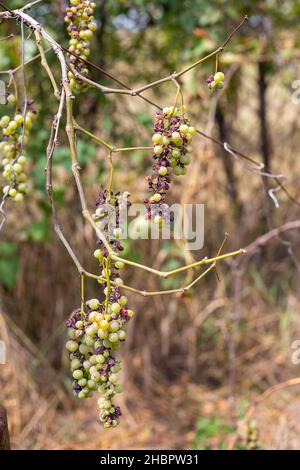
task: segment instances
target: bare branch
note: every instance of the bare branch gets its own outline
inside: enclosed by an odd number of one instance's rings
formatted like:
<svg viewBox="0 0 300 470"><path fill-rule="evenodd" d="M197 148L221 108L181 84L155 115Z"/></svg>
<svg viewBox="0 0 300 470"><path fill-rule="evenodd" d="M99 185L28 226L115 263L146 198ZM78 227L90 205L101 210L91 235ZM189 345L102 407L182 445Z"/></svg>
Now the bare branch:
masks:
<svg viewBox="0 0 300 470"><path fill-rule="evenodd" d="M28 4L21 8L21 11L27 11L29 10L34 6L42 2L44 0L36 0Z"/></svg>
<svg viewBox="0 0 300 470"><path fill-rule="evenodd" d="M68 137L72 162L72 169L78 192L83 216L91 225L99 238L103 243L112 259L117 260L122 260L124 263L152 273L162 278L165 278L170 276L202 265L213 264L217 261L244 253L242 249L210 259L206 258L202 260L169 272L163 272L119 257L115 254L103 233L95 223L88 210L85 195L80 176L80 168L77 157L74 120L73 115L73 97L70 89L67 70L68 66L61 47L44 29L39 23L21 10L16 10L12 11L8 9L8 11L0 14L0 17L10 19L16 18L21 21L21 25L25 24L37 33L37 39L43 37L50 45L57 57L60 63L62 78L62 83L64 91L61 95L60 105L58 114L60 119L63 103L66 102L66 111L67 117L66 132ZM49 145L47 151L47 189L53 213L55 217L55 210L52 195L52 158L59 127L59 123L56 118L53 122ZM82 269L80 264L63 235L55 218L56 232L65 246L78 268ZM168 80L175 81L176 77L181 75L186 72L182 71L177 74L173 74L166 78L150 84L150 87ZM142 92L145 89L149 88L148 84L147 86L130 92L131 95ZM194 66L219 52L219 49L197 62ZM22 69L24 70L25 61L22 61ZM40 49L40 54L43 60L43 53ZM49 77L52 83L53 79L50 73Z"/></svg>
<svg viewBox="0 0 300 470"><path fill-rule="evenodd" d="M42 45L42 39L39 32L35 31L36 42L38 49L40 53L41 61L41 63L48 75L54 90L54 94L57 99L59 99L60 95L56 82L50 67L49 68L48 62L46 58L45 52Z"/></svg>
<svg viewBox="0 0 300 470"><path fill-rule="evenodd" d="M288 222L262 235L255 240L245 248L247 254L246 258L252 256L259 247L264 246L270 241L275 238L276 238L283 233L293 230L295 230L300 229L300 220L296 220L294 221Z"/></svg>

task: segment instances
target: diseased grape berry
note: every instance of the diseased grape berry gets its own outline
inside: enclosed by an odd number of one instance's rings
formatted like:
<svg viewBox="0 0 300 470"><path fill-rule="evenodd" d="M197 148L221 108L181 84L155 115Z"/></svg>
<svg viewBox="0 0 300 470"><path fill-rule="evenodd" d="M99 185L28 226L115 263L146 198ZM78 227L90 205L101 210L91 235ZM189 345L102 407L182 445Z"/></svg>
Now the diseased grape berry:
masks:
<svg viewBox="0 0 300 470"><path fill-rule="evenodd" d="M25 145L28 141L28 137L33 121L36 117L36 111L33 106L33 100L27 100L27 107L26 118L24 127L24 118L21 109L18 109L16 114L12 118L5 114L0 120L0 126L2 133L2 137L0 143L0 168L7 183L2 190L4 195L11 198L13 201L19 203L24 201L24 195L28 191L26 168L28 159L25 154ZM15 103L15 99L14 95L8 95L8 101L11 105Z"/></svg>
<svg viewBox="0 0 300 470"><path fill-rule="evenodd" d="M14 94L9 94L7 98L7 102L11 105L15 104L16 102L16 98Z"/></svg>
<svg viewBox="0 0 300 470"><path fill-rule="evenodd" d="M213 75L209 76L207 80L208 88L212 90L225 87L224 86L224 77L225 79L224 73L220 72L218 72Z"/></svg>
<svg viewBox="0 0 300 470"><path fill-rule="evenodd" d="M225 74L221 72L217 72L214 76L214 81L218 83L223 82L225 77L224 75Z"/></svg>
<svg viewBox="0 0 300 470"><path fill-rule="evenodd" d="M66 11L65 21L67 25L67 30L70 37L69 44L69 51L76 55L69 54L69 60L80 74L86 77L88 76L89 72L84 61L90 56L90 43L94 32L97 28L93 15L96 7L96 3L89 0L70 0L70 4ZM68 75L70 82L70 87L73 92L79 92L84 91L88 88L87 84L75 78L74 74L70 71Z"/></svg>
<svg viewBox="0 0 300 470"><path fill-rule="evenodd" d="M147 208L147 219L151 219L160 229L163 223L170 220L169 208L166 202L166 194L170 187L172 174L177 176L186 174L186 167L191 161L190 155L192 151L191 142L196 130L185 116L184 109L180 112L175 107L166 107L162 111L157 113L154 125L154 133L152 137L153 147L153 154L154 163L152 169L152 175L147 177L148 182L148 186L151 196L144 200Z"/></svg>

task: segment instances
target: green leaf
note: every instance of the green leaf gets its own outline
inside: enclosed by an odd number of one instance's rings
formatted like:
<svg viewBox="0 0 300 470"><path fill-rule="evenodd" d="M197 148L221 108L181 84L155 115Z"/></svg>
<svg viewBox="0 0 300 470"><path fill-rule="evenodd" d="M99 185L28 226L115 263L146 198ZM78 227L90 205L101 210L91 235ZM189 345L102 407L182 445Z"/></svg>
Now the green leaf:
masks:
<svg viewBox="0 0 300 470"><path fill-rule="evenodd" d="M24 239L35 242L42 242L46 243L48 241L49 237L49 223L48 219L43 219L32 224L25 230L24 235Z"/></svg>
<svg viewBox="0 0 300 470"><path fill-rule="evenodd" d="M77 145L78 159L79 163L83 165L87 163L95 157L96 152L96 148L94 144L82 140L78 140Z"/></svg>
<svg viewBox="0 0 300 470"><path fill-rule="evenodd" d="M12 289L16 283L19 267L19 259L18 257L14 257L7 260L2 259L1 261L0 259L0 278L2 281L5 287Z"/></svg>
<svg viewBox="0 0 300 470"><path fill-rule="evenodd" d="M7 257L13 256L16 253L17 249L17 245L14 243L5 242L1 242L0 245L0 255Z"/></svg>
<svg viewBox="0 0 300 470"><path fill-rule="evenodd" d="M147 127L151 127L153 123L153 121L152 117L148 116L150 115L143 112L136 114L136 117L139 123Z"/></svg>

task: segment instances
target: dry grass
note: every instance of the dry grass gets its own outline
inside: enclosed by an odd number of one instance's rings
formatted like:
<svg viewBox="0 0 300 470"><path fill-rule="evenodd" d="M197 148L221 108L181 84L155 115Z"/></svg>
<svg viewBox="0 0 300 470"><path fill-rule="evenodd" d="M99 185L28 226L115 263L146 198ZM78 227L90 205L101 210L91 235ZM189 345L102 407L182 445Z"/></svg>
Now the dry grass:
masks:
<svg viewBox="0 0 300 470"><path fill-rule="evenodd" d="M252 400L270 386L299 375L299 367L291 363L291 343L300 337L299 302L299 274L281 239L275 239L266 247L261 249L240 269L232 265L219 267L219 282L213 274L199 285L191 298L161 298L147 299L130 296L130 304L137 314L131 325L123 356L124 360L123 381L125 390L122 401L124 415L120 427L112 431L104 431L97 422L97 408L95 400L84 402L70 399L70 385L66 378L66 359L63 350L65 335L64 321L79 302L79 280L70 261L55 238L47 245L20 242L21 261L18 282L13 291L1 289L3 307L0 328L0 336L8 343L8 364L0 367L1 402L8 408L13 448L37 449L166 448L188 448L193 445L196 423L202 417L215 417L236 427L238 412L247 400ZM220 158L216 156L216 150L201 139L195 144L194 161L185 180L173 185L173 200L206 203L206 239L204 252L192 254L196 258L216 253L225 231L231 232L228 250L246 245L269 228L300 217L298 207L290 203L283 194L279 193L281 208L275 211L270 200L265 198L260 178L235 165L239 197L243 208L238 216L228 197L226 184ZM290 188L295 197L299 197L297 151L299 141L295 132L299 124L299 114L290 102L285 89L276 82L269 91L274 171L287 173ZM300 448L299 388L278 391L257 408L255 414L261 441L266 448ZM60 209L60 217L68 237L88 270L96 270L91 255L94 244L93 235L77 215L78 207L70 177L64 169L55 177L62 181L67 180L67 209ZM253 142L259 131L254 98L249 105L248 95L254 96L254 75L246 69L250 77L233 123L234 143L259 160L260 156ZM133 200L142 200L145 191L144 176L137 188L136 169L142 174L150 168L149 159L140 164L122 164L119 168L121 189L132 189ZM166 263L166 247L156 241L136 243L132 248L146 263L160 270ZM138 143L146 131L126 114L145 110L137 107L122 103L114 109ZM157 289L158 283L153 278L128 270L126 282L139 288ZM292 243L295 256L299 256L299 232L292 232L283 237ZM170 255L183 265L186 255L182 246L175 245ZM7 239L20 230L19 216L8 223ZM196 124L200 127L214 130L213 118L207 123L203 116ZM39 216L39 209L33 204L25 215L26 219ZM91 207L95 198L96 187L88 186L88 199ZM98 286L90 283L87 296L95 296ZM83 174L89 182L94 168L92 164ZM218 447L221 437L211 439L211 446ZM191 101L191 109L197 111L200 103ZM99 150L96 163L105 158L105 154ZM226 445L231 436L222 436Z"/></svg>

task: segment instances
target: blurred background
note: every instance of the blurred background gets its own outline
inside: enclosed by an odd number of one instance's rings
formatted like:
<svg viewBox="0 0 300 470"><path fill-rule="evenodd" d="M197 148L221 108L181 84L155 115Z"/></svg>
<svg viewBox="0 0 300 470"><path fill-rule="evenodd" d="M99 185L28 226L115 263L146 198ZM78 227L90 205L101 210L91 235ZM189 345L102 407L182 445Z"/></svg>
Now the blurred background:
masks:
<svg viewBox="0 0 300 470"><path fill-rule="evenodd" d="M242 153L265 165L269 172L286 175L285 190L276 191L277 207L267 191L279 185L271 178L264 178L249 169L246 159L235 159L218 144L200 135L193 140L193 160L185 177L175 179L169 201L205 204L205 244L203 250L190 253L196 259L216 254L226 231L229 235L226 252L250 245L248 254L238 260L219 264L217 276L212 272L186 296L145 298L129 294L130 307L137 313L129 326L128 338L121 353L123 364L121 380L125 389L119 401L124 413L118 429L105 431L97 421L97 399L82 401L73 398L65 348L65 321L80 304L80 286L77 271L52 229L51 213L45 191L45 151L52 119L57 107L48 78L38 60L26 68L30 96L37 102L38 114L29 143L32 174L32 190L23 205L7 205L8 220L0 236L0 338L7 344L7 365L0 365L0 400L7 407L13 447L27 449L147 449L255 447L283 449L300 449L300 386L279 388L264 397L252 411L250 421L239 424L250 404L267 389L299 375L300 366L292 362L292 343L300 337L299 296L299 228L272 234L257 244L257 238L277 227L299 219L299 105L293 102L293 83L299 78L300 4L294 0L238 1L185 0L133 1L98 0L96 14L99 27L93 39L92 60L132 87L144 84L180 69L217 48L248 13L249 21L232 40L220 58L220 68L226 75L226 86L221 92L211 93L205 81L214 71L214 60L208 61L181 78L188 113L194 125L217 141L228 142ZM105 95L92 90L76 100L76 117L79 123L118 147L150 145L155 108L136 97ZM96 241L92 230L82 219L78 197L71 171L69 151L63 129L54 158L54 192L59 218L68 239L85 268L94 273L98 268L93 256ZM190 256L179 243L138 240L125 242L125 255L130 259L163 270L175 269L189 261ZM130 191L132 202L141 202L147 194L146 176L151 170L151 152L132 152L117 156L115 190ZM81 136L78 141L80 163L89 206L93 212L98 189L108 181L107 151ZM33 8L31 13L57 41L67 47L68 40L64 24L65 0L45 0ZM7 21L0 25L0 37L15 33L14 38L0 42L0 70L12 69L20 65L20 26ZM126 269L125 283L141 289L177 288L190 278L182 275L162 281L133 269ZM145 92L145 96L163 106L173 105L176 89L169 83ZM93 80L112 86L116 85L97 70L91 70ZM26 39L26 59L37 53L33 36ZM58 61L50 51L46 58L59 81ZM100 291L97 282L87 283L87 297L96 297ZM10 8L21 7L26 3L18 0L5 0ZM1 104L1 114L8 114Z"/></svg>

